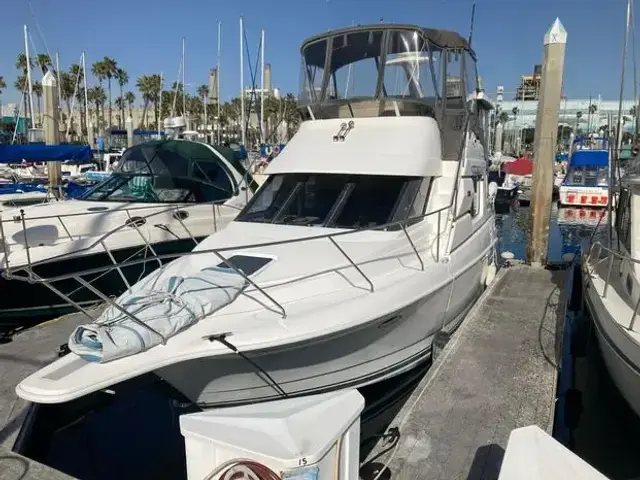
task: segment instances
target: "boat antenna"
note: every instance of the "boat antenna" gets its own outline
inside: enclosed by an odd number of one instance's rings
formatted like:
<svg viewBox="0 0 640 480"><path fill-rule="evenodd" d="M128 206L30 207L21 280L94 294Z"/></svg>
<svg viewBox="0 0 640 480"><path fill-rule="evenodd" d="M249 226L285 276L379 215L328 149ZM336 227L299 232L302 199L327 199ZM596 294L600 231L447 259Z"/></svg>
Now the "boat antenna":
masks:
<svg viewBox="0 0 640 480"><path fill-rule="evenodd" d="M471 47L473 31L475 18L476 2L477 1L473 0L472 5L471 13L470 28L468 40L469 47Z"/></svg>

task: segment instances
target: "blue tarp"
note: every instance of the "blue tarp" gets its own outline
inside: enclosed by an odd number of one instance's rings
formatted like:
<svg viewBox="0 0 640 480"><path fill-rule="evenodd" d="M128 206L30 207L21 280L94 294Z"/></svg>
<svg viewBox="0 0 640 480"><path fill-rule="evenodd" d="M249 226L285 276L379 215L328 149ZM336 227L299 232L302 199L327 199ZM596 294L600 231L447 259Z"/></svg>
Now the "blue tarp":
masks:
<svg viewBox="0 0 640 480"><path fill-rule="evenodd" d="M0 184L0 195L8 194L25 193L39 192L40 193L47 193L47 188L45 184L32 183L14 183Z"/></svg>
<svg viewBox="0 0 640 480"><path fill-rule="evenodd" d="M133 132L134 135L158 135L159 132L156 130L148 130L134 129ZM124 129L113 129L110 131L111 135L126 135L127 131Z"/></svg>
<svg viewBox="0 0 640 480"><path fill-rule="evenodd" d="M577 150L572 154L570 162L570 167L604 167L608 166L608 150Z"/></svg>
<svg viewBox="0 0 640 480"><path fill-rule="evenodd" d="M13 145L0 144L0 163L20 163L24 160L30 162L63 161L69 160L74 161L93 160L93 154L89 146L75 145L45 145L41 144Z"/></svg>

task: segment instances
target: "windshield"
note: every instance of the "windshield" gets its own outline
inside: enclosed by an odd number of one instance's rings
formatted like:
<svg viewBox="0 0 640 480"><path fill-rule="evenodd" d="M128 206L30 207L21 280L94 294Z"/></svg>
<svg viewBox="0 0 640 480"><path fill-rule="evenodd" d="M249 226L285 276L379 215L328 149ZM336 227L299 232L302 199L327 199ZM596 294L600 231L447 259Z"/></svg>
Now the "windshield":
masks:
<svg viewBox="0 0 640 480"><path fill-rule="evenodd" d="M429 180L416 177L372 175L324 174L309 174L300 173L272 175L236 219L236 221L307 226L319 226L350 229L369 228L422 215L426 204Z"/></svg>
<svg viewBox="0 0 640 480"><path fill-rule="evenodd" d="M189 178L158 175L115 172L105 181L88 191L82 199L97 201L142 202L159 203L181 203L185 202L202 203L225 201L233 196L234 188L226 173L216 164L209 163L204 165L205 169L196 167L193 177Z"/></svg>
<svg viewBox="0 0 640 480"><path fill-rule="evenodd" d="M584 186L589 187L604 186L608 186L608 167L584 166L579 166L577 167L571 167L568 174L566 184L576 186Z"/></svg>

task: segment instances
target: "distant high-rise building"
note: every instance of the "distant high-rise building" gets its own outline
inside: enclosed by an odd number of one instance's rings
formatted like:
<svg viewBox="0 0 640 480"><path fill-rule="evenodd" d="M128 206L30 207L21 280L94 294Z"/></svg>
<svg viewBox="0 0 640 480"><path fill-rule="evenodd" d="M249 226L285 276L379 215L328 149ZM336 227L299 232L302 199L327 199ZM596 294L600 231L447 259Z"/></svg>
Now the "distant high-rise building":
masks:
<svg viewBox="0 0 640 480"><path fill-rule="evenodd" d="M531 100L535 101L539 100L541 81L542 65L535 65L533 75L522 75L521 78L520 85L517 90L515 100Z"/></svg>
<svg viewBox="0 0 640 480"><path fill-rule="evenodd" d="M211 68L209 75L209 96L211 100L217 100L218 96L218 73L217 68Z"/></svg>
<svg viewBox="0 0 640 480"><path fill-rule="evenodd" d="M264 86L265 92L270 92L271 90L271 64L269 63L265 63L264 68Z"/></svg>

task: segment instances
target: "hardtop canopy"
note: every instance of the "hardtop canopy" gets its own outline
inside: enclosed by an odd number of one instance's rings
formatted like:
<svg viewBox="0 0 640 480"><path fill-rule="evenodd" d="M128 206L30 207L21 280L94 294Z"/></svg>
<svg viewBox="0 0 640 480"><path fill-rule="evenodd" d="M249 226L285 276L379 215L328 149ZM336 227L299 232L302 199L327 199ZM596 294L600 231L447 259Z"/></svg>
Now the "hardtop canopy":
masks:
<svg viewBox="0 0 640 480"><path fill-rule="evenodd" d="M476 57L469 45L468 41L455 31L427 28L409 24L372 24L368 25L359 25L330 31L310 37L303 41L301 48L301 53L306 56L307 65L311 65L323 68L325 59L325 53L323 49L315 56L313 50L308 48L313 44L334 37L356 33L369 32L396 31L401 31L418 32L432 45L443 49L460 50L464 50L470 53L475 61ZM335 64L335 69L339 68L338 65L348 64L350 62L344 61ZM339 61L334 56L331 63Z"/></svg>

